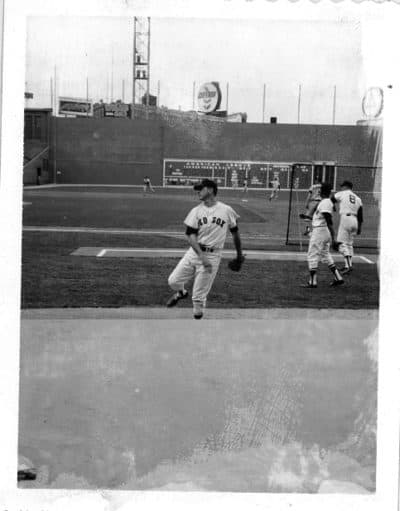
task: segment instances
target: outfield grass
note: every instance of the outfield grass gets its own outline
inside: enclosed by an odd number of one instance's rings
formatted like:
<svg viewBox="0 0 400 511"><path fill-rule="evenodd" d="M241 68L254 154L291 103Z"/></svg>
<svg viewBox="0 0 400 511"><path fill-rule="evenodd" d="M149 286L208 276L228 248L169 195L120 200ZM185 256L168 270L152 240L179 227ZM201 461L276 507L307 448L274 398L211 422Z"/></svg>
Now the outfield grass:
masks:
<svg viewBox="0 0 400 511"><path fill-rule="evenodd" d="M163 235L103 234L24 231L22 261L22 308L55 307L91 307L152 306L163 305L170 294L167 284L168 276L178 259L98 258L71 256L72 252L82 246L104 247L173 248L187 247L187 243L183 236L183 221L188 211L199 202L192 190L157 190L156 194L144 197L140 188L83 188L60 187L44 189L24 190L24 226L86 227L91 228L172 231L182 235ZM331 277L325 269L321 272L320 287L313 291L301 289L299 285L307 279L306 263L277 261L248 261L240 275L228 271L224 261L209 297L209 307L261 307L374 308L378 306L379 284L375 265L359 265L343 289L331 289L327 285ZM269 202L263 193L248 193L247 202L242 202L243 192L222 190L218 198L232 205L239 214L244 249L259 249L298 250L297 246L284 246L288 209L286 193L277 201ZM379 211L372 207L366 209L364 236L377 236ZM229 235L226 248L233 247ZM303 238L303 250L306 250L307 238ZM191 306L189 300L181 306Z"/></svg>
<svg viewBox="0 0 400 511"><path fill-rule="evenodd" d="M144 196L140 189L130 188L75 188L62 187L45 189L25 190L24 201L28 203L23 209L23 225L28 226L48 226L129 229L182 230L184 219L191 208L198 204L197 195L190 190L179 190L161 189L155 194ZM247 202L242 201L244 195L241 191L220 190L219 199L231 205L240 216L241 233L267 236L276 239L283 245L286 235L288 211L288 193L283 193L277 201L268 202L266 193L250 192L246 197ZM372 205L365 208L365 221L362 235L356 239L356 246L376 246L378 235L379 209ZM299 221L297 212L303 209L303 195L293 209L291 238L301 237L302 242L307 242L307 238L303 238L304 223Z"/></svg>
<svg viewBox="0 0 400 511"><path fill-rule="evenodd" d="M184 196L172 198L168 196L143 196L138 193L130 195L126 193L113 195L109 193L102 194L96 193L82 194L70 192L62 195L58 192L57 196L50 196L30 197L31 206L24 209L24 225L40 225L102 227L108 228L155 229L182 228L184 219L190 210L198 204L198 200L192 196ZM243 224L264 223L265 219L254 211L239 204L235 204L235 209L240 216Z"/></svg>
<svg viewBox="0 0 400 511"><path fill-rule="evenodd" d="M100 258L70 255L81 246L156 246L157 239L144 244L143 238L75 233L47 233L25 232L23 238L22 265L22 308L160 306L164 305L171 292L167 284L168 276L179 259L115 258ZM208 307L223 308L284 308L288 307L362 309L378 308L379 298L379 284L376 265L361 264L356 267L354 273L346 279L346 285L339 288L330 288L331 273L325 268L321 268L319 287L314 290L300 288L307 278L306 263L287 261L260 261L248 260L240 273L231 273L223 261L209 297ZM160 237L161 247L186 247L184 239ZM182 303L183 308L192 306L188 300Z"/></svg>

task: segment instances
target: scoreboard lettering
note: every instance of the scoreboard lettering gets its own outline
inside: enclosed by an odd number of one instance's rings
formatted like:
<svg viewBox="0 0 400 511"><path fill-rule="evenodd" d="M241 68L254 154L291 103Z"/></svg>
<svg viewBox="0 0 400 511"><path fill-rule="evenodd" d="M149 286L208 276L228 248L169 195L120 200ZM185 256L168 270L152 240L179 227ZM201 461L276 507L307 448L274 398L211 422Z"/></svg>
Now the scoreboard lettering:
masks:
<svg viewBox="0 0 400 511"><path fill-rule="evenodd" d="M290 179L291 163L285 163L259 162L237 161L209 160L192 159L194 160L169 159L165 159L163 171L164 186L191 186L200 180L206 178L215 180L220 187L235 188L239 188L243 187L246 180L248 188L263 189L267 189L271 187L271 180L278 176L282 190L290 188ZM299 188L308 189L311 184L311 164L305 165L299 183Z"/></svg>

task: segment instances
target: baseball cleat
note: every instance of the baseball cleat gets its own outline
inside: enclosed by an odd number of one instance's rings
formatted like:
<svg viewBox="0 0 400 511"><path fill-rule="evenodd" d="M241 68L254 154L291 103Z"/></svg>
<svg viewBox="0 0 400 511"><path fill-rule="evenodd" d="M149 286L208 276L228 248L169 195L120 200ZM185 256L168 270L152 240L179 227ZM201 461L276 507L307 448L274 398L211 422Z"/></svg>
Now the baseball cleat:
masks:
<svg viewBox="0 0 400 511"><path fill-rule="evenodd" d="M167 301L166 306L170 308L170 307L174 307L180 300L185 298L188 297L188 291L183 291L179 290L171 296L169 300Z"/></svg>
<svg viewBox="0 0 400 511"><path fill-rule="evenodd" d="M344 284L344 280L342 279L340 280L335 280L330 283L331 288L332 287L336 287Z"/></svg>
<svg viewBox="0 0 400 511"><path fill-rule="evenodd" d="M348 267L345 267L339 270L342 275L344 275L348 274L352 272L352 268Z"/></svg>
<svg viewBox="0 0 400 511"><path fill-rule="evenodd" d="M198 314L194 314L194 319L198 320L202 319L203 315L203 313L196 313Z"/></svg>
<svg viewBox="0 0 400 511"><path fill-rule="evenodd" d="M317 284L314 284L309 283L301 285L301 287L306 288L317 288Z"/></svg>

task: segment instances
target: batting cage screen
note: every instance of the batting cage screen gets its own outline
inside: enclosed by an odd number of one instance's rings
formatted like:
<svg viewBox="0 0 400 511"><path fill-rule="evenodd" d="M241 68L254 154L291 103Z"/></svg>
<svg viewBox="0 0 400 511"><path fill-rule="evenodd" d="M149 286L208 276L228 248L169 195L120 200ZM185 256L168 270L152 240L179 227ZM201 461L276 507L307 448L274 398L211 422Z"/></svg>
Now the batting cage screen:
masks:
<svg viewBox="0 0 400 511"><path fill-rule="evenodd" d="M305 214L310 214L310 207L312 212L313 202L306 211L307 200L311 195L311 186L317 180L331 184L333 192L340 190L340 184L345 180L351 181L353 185L353 191L362 199L364 221L361 235L356 237L354 241L354 247L374 249L379 247L379 231L381 200L381 185L382 167L376 167L330 164L323 164L319 165L298 163L291 166L289 178L289 192L286 237L286 245L297 245L302 250L307 248L309 238L308 234L312 222L308 219L302 219L300 215ZM334 214L334 225L336 233L339 220L339 214L337 210Z"/></svg>

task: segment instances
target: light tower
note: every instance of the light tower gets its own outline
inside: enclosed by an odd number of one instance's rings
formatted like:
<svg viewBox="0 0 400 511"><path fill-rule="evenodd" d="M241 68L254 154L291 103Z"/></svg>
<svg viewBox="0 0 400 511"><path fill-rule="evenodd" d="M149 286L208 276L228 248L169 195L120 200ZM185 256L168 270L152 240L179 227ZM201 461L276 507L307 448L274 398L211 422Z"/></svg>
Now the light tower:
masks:
<svg viewBox="0 0 400 511"><path fill-rule="evenodd" d="M132 119L134 119L134 110L136 105L141 103L144 96L146 99L146 119L148 119L149 93L150 85L150 17L134 17L133 57L133 80L132 103Z"/></svg>

